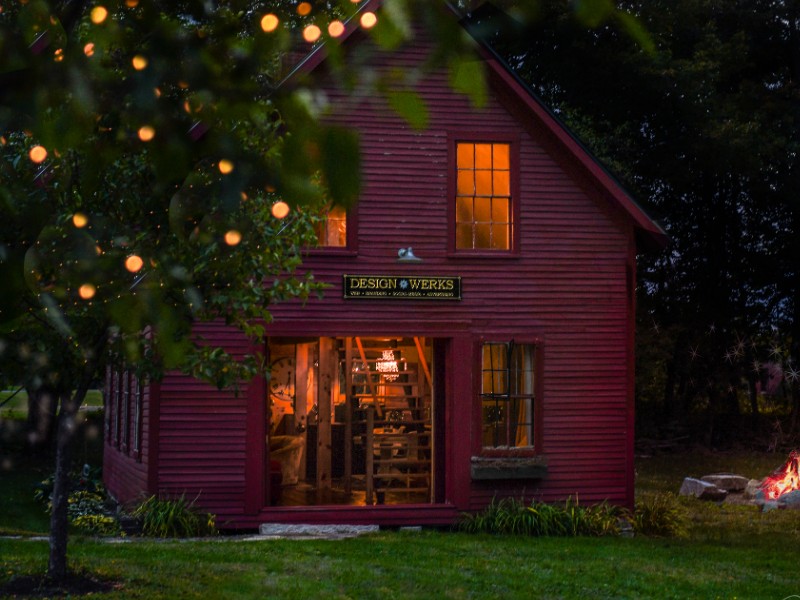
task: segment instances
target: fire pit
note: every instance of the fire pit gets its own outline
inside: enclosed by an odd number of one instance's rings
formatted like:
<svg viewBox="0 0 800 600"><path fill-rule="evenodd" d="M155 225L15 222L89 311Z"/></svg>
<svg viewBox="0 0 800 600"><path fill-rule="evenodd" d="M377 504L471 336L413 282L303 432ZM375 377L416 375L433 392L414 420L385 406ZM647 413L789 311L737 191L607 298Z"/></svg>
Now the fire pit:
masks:
<svg viewBox="0 0 800 600"><path fill-rule="evenodd" d="M777 469L771 474L764 478L759 488L760 493L764 502L775 502L780 507L787 507L800 508L800 452L792 451L784 465Z"/></svg>

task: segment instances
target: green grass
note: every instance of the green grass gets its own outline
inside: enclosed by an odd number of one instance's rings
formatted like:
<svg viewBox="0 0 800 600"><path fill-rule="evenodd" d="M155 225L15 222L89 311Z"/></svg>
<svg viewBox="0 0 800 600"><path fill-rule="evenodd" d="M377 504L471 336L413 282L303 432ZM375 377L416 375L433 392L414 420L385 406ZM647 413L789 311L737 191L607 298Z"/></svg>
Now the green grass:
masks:
<svg viewBox="0 0 800 600"><path fill-rule="evenodd" d="M27 404L28 398L27 394L24 390L15 394L16 389L0 390L0 419L25 419L27 415ZM85 407L98 408L103 406L102 390L89 390L82 406ZM8 403L3 404L10 396L14 396Z"/></svg>
<svg viewBox="0 0 800 600"><path fill-rule="evenodd" d="M73 534L69 550L71 566L119 582L119 589L105 596L109 598L435 598L760 598L781 599L800 592L795 549L800 545L800 513L787 511L760 512L754 506L718 505L681 498L690 523L686 538L525 538L427 531L421 533L388 531L362 538L339 541L241 540L222 537L204 541L173 541L135 540L120 544ZM750 453L728 454L688 453L637 460L637 493L641 496L677 491L685 475L699 476L715 471L731 471L759 479L783 461L785 456ZM0 531L46 532L47 518L37 522L32 507L32 485L50 470L20 459L11 471L0 471ZM15 574L43 573L47 563L48 542L0 538L0 585Z"/></svg>

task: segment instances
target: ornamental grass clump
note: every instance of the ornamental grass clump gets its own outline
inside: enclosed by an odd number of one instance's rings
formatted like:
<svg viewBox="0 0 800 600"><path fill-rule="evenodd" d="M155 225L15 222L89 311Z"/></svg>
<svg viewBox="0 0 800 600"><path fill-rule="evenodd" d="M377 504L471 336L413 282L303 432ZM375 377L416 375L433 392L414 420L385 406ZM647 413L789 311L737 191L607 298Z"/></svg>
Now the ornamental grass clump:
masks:
<svg viewBox="0 0 800 600"><path fill-rule="evenodd" d="M513 498L505 498L498 501L494 500L488 507L479 513L463 515L457 527L462 531L473 533L483 533L513 535L562 537L567 536L591 536L618 535L620 531L619 522L624 515L623 510L605 503L594 506L581 507L575 499L569 498L563 507L535 501L528 505L521 501Z"/></svg>
<svg viewBox="0 0 800 600"><path fill-rule="evenodd" d="M681 537L687 534L687 517L686 510L678 502L674 495L667 493L660 493L653 495L648 495L636 501L635 510L630 521L635 534L654 537Z"/></svg>
<svg viewBox="0 0 800 600"><path fill-rule="evenodd" d="M196 499L189 501L183 496L171 499L152 496L140 505L131 515L141 520L141 530L143 535L162 538L173 537L203 537L216 535L215 516L211 514L202 512L196 509L195 505Z"/></svg>

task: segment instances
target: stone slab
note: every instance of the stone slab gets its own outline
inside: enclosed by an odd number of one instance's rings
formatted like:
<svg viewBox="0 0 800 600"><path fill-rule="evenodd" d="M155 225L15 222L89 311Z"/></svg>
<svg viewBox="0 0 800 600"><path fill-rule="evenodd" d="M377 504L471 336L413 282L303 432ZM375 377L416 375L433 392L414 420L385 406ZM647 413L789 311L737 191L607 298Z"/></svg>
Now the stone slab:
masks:
<svg viewBox="0 0 800 600"><path fill-rule="evenodd" d="M259 529L260 535L268 537L298 539L343 539L378 532L380 529L378 525L349 525L345 524L337 525L291 524L263 523Z"/></svg>
<svg viewBox="0 0 800 600"><path fill-rule="evenodd" d="M723 501L729 493L725 490L720 488L711 483L706 482L699 479L686 477L684 480L680 489L679 494L683 496L693 496L701 500L716 501Z"/></svg>
<svg viewBox="0 0 800 600"><path fill-rule="evenodd" d="M701 477L701 480L714 485L729 492L741 492L745 490L748 484L748 478L739 475L726 473L720 473L716 474L712 474Z"/></svg>

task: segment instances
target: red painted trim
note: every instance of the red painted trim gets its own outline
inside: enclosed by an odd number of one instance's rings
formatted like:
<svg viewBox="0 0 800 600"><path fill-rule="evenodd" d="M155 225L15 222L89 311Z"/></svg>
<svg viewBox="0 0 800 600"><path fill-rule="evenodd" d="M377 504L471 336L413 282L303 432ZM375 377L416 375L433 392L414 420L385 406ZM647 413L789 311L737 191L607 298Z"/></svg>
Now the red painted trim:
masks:
<svg viewBox="0 0 800 600"><path fill-rule="evenodd" d="M249 514L257 514L265 506L268 492L267 487L269 483L266 452L266 382L263 374L258 374L248 383L247 394L246 451L245 466L245 484L244 513Z"/></svg>
<svg viewBox="0 0 800 600"><path fill-rule="evenodd" d="M469 505L470 489L470 465L471 449L470 434L474 420L472 408L474 404L471 399L475 376L474 357L476 344L471 336L459 336L452 339L448 359L450 388L452 392L452 398L448 413L447 450L448 461L447 468L447 500L460 509L464 509Z"/></svg>
<svg viewBox="0 0 800 600"><path fill-rule="evenodd" d="M148 429L147 479L147 486L146 493L149 495L157 494L159 483L159 459L160 437L160 409L161 389L160 382L151 381L149 394Z"/></svg>
<svg viewBox="0 0 800 600"><path fill-rule="evenodd" d="M636 244L632 235L629 239L629 253L626 268L627 296L628 294L626 352L627 356L627 388L626 407L627 411L626 428L626 467L625 471L626 483L626 507L633 511L635 502L635 466L634 462L635 440L635 347L636 277Z"/></svg>

